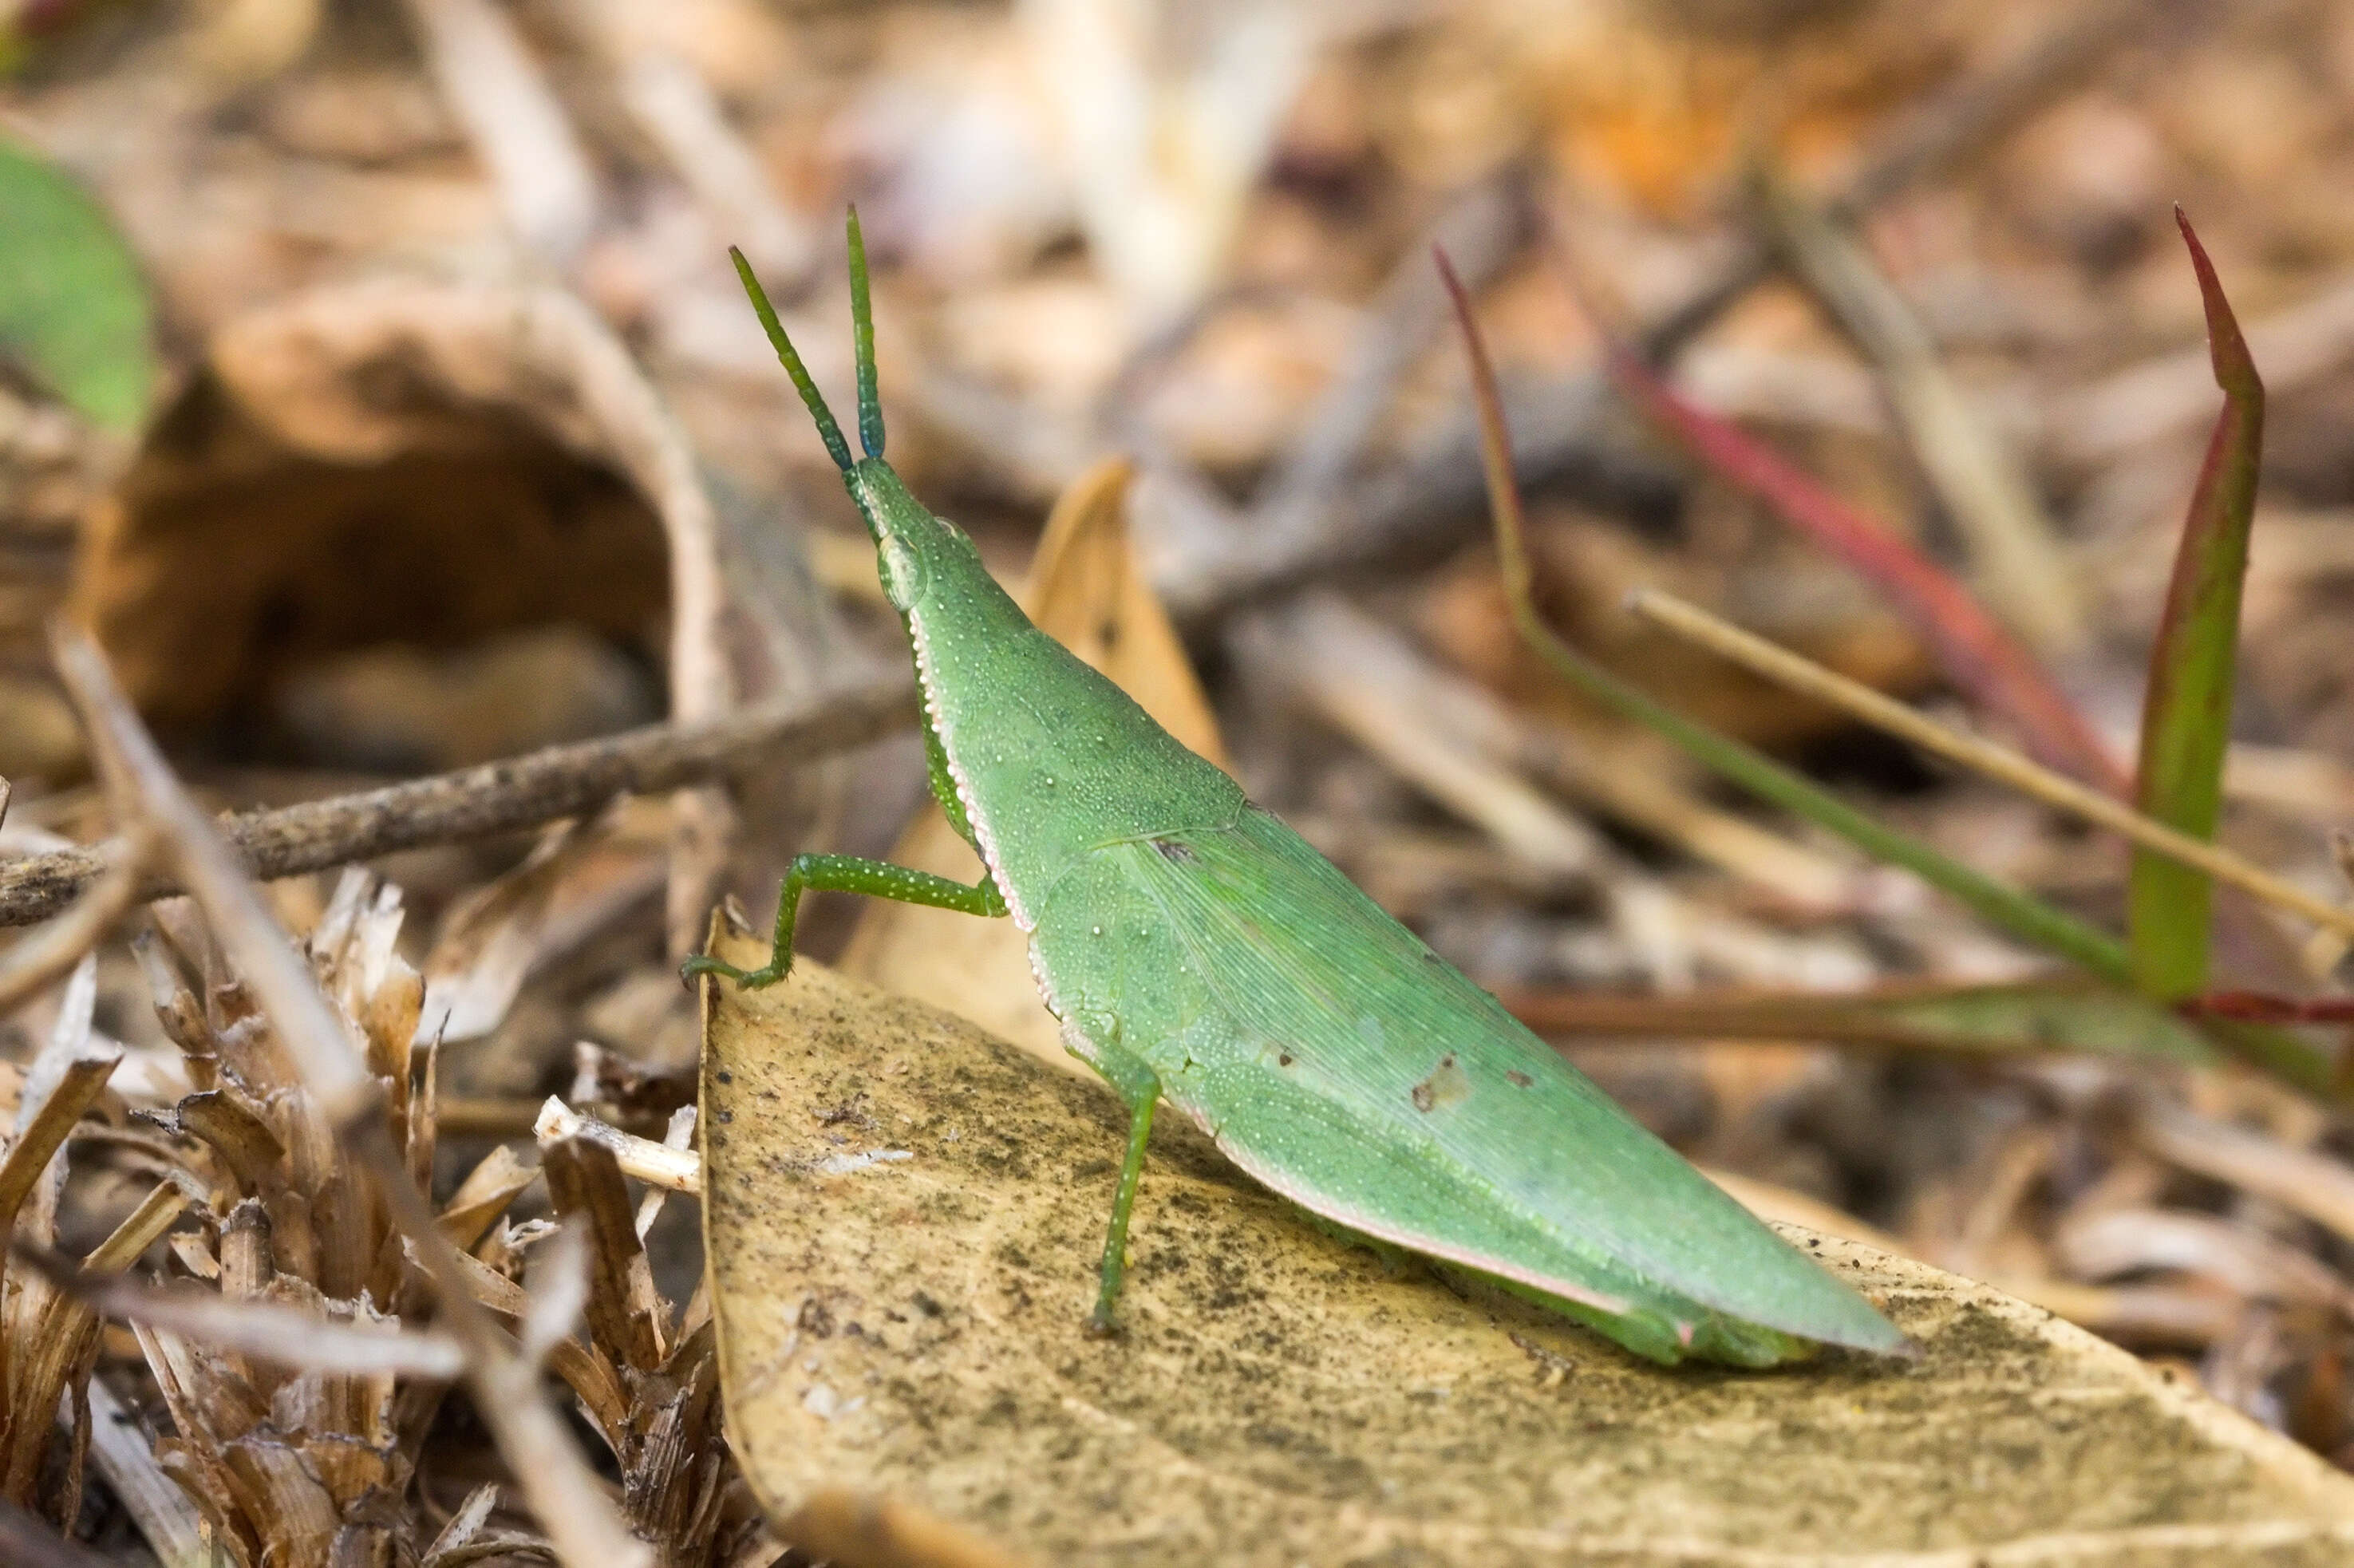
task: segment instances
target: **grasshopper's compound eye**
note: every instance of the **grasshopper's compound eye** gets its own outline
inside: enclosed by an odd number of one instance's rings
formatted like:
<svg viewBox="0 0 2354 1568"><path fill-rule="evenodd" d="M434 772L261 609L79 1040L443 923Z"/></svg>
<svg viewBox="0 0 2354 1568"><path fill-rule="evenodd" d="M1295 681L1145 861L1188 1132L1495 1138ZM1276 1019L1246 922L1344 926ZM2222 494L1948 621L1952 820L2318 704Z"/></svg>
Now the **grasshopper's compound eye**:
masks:
<svg viewBox="0 0 2354 1568"><path fill-rule="evenodd" d="M926 588L926 574L920 556L900 538L892 535L884 541L879 551L880 577L886 596L895 608L903 614L910 612L923 599Z"/></svg>

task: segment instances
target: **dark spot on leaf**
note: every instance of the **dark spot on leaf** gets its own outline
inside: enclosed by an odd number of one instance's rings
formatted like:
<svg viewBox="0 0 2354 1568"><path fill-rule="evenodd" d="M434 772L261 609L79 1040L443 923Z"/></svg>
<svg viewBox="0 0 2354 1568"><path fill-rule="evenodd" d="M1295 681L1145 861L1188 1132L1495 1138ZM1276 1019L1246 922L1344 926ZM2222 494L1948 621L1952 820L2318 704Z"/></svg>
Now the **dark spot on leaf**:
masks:
<svg viewBox="0 0 2354 1568"><path fill-rule="evenodd" d="M804 1302L797 1317L797 1326L803 1331L816 1338L830 1338L834 1331L835 1324L832 1315L821 1302L812 1298Z"/></svg>
<svg viewBox="0 0 2354 1568"><path fill-rule="evenodd" d="M1469 1097L1471 1086L1469 1078L1458 1064L1456 1056L1450 1053L1443 1055L1430 1075L1413 1087L1410 1097L1417 1111L1428 1113L1443 1106L1456 1104Z"/></svg>
<svg viewBox="0 0 2354 1568"><path fill-rule="evenodd" d="M817 1111L817 1118L822 1126L833 1126L848 1123L864 1124L868 1120L862 1107L866 1096L862 1092L836 1106Z"/></svg>
<svg viewBox="0 0 2354 1568"><path fill-rule="evenodd" d="M1288 1053L1278 1054L1278 1065L1288 1067L1293 1065L1294 1057Z"/></svg>
<svg viewBox="0 0 2354 1568"><path fill-rule="evenodd" d="M914 1306L927 1317L937 1319L943 1315L944 1309L940 1304L927 1293L919 1289L914 1292L911 1298Z"/></svg>
<svg viewBox="0 0 2354 1568"><path fill-rule="evenodd" d="M732 1073L723 1069L716 1073L716 1081L725 1084L732 1084L734 1080Z"/></svg>
<svg viewBox="0 0 2354 1568"><path fill-rule="evenodd" d="M1549 1385L1557 1383L1576 1372L1576 1363L1569 1358L1551 1350L1515 1331L1507 1335L1511 1341L1535 1363L1544 1383Z"/></svg>
<svg viewBox="0 0 2354 1568"><path fill-rule="evenodd" d="M1507 1071L1506 1078L1517 1087L1525 1088L1532 1086L1533 1079L1528 1075L1516 1069Z"/></svg>
<svg viewBox="0 0 2354 1568"><path fill-rule="evenodd" d="M1150 841L1157 852L1165 859L1175 863L1185 863L1198 859L1197 852L1189 844L1173 839L1154 839Z"/></svg>

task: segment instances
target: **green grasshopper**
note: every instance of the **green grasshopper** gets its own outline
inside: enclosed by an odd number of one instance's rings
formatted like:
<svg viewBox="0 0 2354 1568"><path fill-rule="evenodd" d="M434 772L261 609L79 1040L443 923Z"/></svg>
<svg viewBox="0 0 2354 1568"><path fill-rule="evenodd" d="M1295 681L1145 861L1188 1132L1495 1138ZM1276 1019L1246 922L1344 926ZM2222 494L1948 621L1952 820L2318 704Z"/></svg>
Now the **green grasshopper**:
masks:
<svg viewBox="0 0 2354 1568"><path fill-rule="evenodd" d="M876 544L881 583L903 620L920 684L931 790L986 867L973 885L879 861L802 853L782 883L769 962L750 971L704 955L684 969L763 988L789 972L798 903L811 890L840 890L1013 920L1029 935L1034 976L1070 1051L1101 1074L1127 1106L1130 1129L1106 1240L1092 1328L1110 1330L1154 1109L1163 1097L1196 1122L1242 1171L1356 1238L1416 1251L1534 1299L1662 1363L1691 1356L1757 1367L1808 1354L1813 1340L1895 1354L1909 1342L1862 1298L1781 1241L1378 906L1229 778L1172 737L1118 687L1038 630L985 570L969 536L917 503L885 460L865 256L854 210L848 220L859 434L866 455L857 461L742 254L731 252L751 302Z"/></svg>

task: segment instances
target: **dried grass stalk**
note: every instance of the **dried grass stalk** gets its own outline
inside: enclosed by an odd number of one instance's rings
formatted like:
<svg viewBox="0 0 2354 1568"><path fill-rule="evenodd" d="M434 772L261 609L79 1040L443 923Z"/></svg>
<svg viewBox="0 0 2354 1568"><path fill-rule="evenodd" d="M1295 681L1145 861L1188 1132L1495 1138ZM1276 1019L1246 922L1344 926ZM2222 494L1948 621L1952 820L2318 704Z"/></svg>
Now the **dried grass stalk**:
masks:
<svg viewBox="0 0 2354 1568"><path fill-rule="evenodd" d="M53 638L59 671L82 715L117 813L151 823L168 865L205 915L202 931L162 922L203 982L202 999L179 997L168 966L149 966L167 1018L214 1061L215 1087L272 1134L284 1157L273 1168L254 1139L210 1144L225 1172L246 1163L262 1218L221 1280L359 1322L417 1312L437 1293L440 1322L462 1347L472 1397L559 1556L578 1568L633 1568L652 1562L542 1396L535 1373L482 1309L461 1261L412 1178L411 1132L430 1134L431 1118L414 1118L408 1045L416 1032L423 984L393 950L400 914L398 893L348 877L302 956L286 938L213 822L180 787L88 637L60 626ZM380 1505L405 1491L433 1399L403 1399L391 1374L307 1371L287 1377L144 1326L136 1330L179 1431L164 1458L243 1563L388 1560L398 1510Z"/></svg>

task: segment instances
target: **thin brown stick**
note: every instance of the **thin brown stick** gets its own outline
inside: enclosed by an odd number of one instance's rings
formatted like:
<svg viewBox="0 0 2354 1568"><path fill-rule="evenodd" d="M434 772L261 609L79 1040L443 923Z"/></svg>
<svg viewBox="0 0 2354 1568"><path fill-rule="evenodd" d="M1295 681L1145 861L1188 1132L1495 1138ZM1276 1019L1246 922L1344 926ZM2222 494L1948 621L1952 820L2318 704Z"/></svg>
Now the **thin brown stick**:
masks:
<svg viewBox="0 0 2354 1568"><path fill-rule="evenodd" d="M864 744L912 721L916 705L911 680L895 676L694 725L653 726L355 794L229 817L216 825L249 876L266 881L365 860L401 850L466 842L531 828L594 810L619 794L655 794L726 779L779 751L816 758ZM0 927L32 924L59 913L102 874L120 846L113 841L0 863ZM143 899L183 891L175 877L150 876L138 891Z"/></svg>
<svg viewBox="0 0 2354 1568"><path fill-rule="evenodd" d="M442 1324L465 1351L466 1375L473 1401L558 1556L570 1568L652 1568L652 1552L629 1532L613 1499L588 1466L540 1386L537 1369L521 1358L469 1287L467 1271L393 1143L370 1072L346 1030L215 824L187 794L127 701L94 641L60 622L51 630L56 664L88 730L102 775L129 787L236 973L245 981L349 1157L369 1174L388 1212L437 1285Z"/></svg>
<svg viewBox="0 0 2354 1568"><path fill-rule="evenodd" d="M1763 677L1829 704L1861 721L2020 790L2023 793L2300 916L2328 930L2354 937L2354 911L2321 899L2211 842L2191 837L2141 814L2114 797L2087 788L1996 743L1954 730L1882 694L1742 630L1698 608L1657 590L1638 589L1628 598L1628 609L1649 622L1722 655Z"/></svg>
<svg viewBox="0 0 2354 1568"><path fill-rule="evenodd" d="M334 1372L387 1373L447 1382L463 1371L463 1351L449 1334L432 1330L387 1329L335 1319L323 1312L268 1299L240 1299L218 1291L141 1284L118 1272L77 1268L68 1257L19 1239L9 1255L47 1278L53 1287L99 1313L207 1343L291 1369Z"/></svg>
<svg viewBox="0 0 2354 1568"><path fill-rule="evenodd" d="M153 837L141 823L101 849L105 868L62 916L12 947L0 963L0 1015L10 1012L38 991L67 974L136 901L155 861Z"/></svg>

